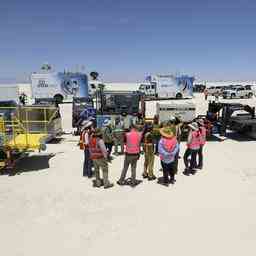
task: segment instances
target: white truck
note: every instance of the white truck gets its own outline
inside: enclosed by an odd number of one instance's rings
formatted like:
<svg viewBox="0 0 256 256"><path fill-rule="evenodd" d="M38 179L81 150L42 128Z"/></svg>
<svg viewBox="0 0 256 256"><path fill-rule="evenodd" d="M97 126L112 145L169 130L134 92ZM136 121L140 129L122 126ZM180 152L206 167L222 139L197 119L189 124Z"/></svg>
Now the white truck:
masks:
<svg viewBox="0 0 256 256"><path fill-rule="evenodd" d="M0 85L0 101L15 101L17 104L19 101L19 86L15 84L9 84L4 85Z"/></svg>
<svg viewBox="0 0 256 256"><path fill-rule="evenodd" d="M231 98L229 99L238 98L252 98L254 93L253 92L252 90L245 87L239 87L235 88L226 90L223 91L222 95L224 99L226 99Z"/></svg>
<svg viewBox="0 0 256 256"><path fill-rule="evenodd" d="M148 83L141 84L139 88L140 92L144 94L146 98L151 99L157 99L174 98L178 99L185 98L191 98L193 95L193 87L194 77L186 76L163 75L158 75L154 76L150 76L146 79Z"/></svg>
<svg viewBox="0 0 256 256"><path fill-rule="evenodd" d="M40 99L53 99L57 102L61 103L65 100L71 100L75 97L82 97L87 98L89 97L88 80L86 74L81 73L61 72L57 72L53 71L49 65L48 65L46 69L44 65L40 71L41 72L32 73L31 78L32 96L35 100Z"/></svg>
<svg viewBox="0 0 256 256"><path fill-rule="evenodd" d="M182 122L187 123L193 121L196 117L196 105L192 102L187 102L175 101L175 102L168 104L157 103L156 106L156 113L159 117L159 122L164 122L170 120L170 116L173 116L179 118Z"/></svg>

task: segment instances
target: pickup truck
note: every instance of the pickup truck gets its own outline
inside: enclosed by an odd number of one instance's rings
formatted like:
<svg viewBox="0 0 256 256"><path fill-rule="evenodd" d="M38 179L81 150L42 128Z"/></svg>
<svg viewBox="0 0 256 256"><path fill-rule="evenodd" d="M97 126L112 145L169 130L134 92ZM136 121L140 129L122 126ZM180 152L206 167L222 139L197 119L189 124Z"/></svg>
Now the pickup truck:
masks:
<svg viewBox="0 0 256 256"><path fill-rule="evenodd" d="M247 89L244 87L240 87L236 88L227 90L224 90L222 94L224 99L231 98L229 99L238 98L252 98L253 96L253 91L249 89Z"/></svg>

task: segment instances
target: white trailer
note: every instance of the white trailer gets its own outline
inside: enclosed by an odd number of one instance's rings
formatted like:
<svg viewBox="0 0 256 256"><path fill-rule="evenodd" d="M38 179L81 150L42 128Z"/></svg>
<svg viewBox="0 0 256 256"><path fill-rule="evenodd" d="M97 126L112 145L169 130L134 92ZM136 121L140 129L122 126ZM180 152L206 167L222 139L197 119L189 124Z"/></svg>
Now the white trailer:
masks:
<svg viewBox="0 0 256 256"><path fill-rule="evenodd" d="M148 98L154 99L154 98L158 99L173 98L179 99L184 98L192 98L193 94L193 87L194 77L184 76L162 75L157 75L155 76L149 76L147 79L147 83L141 84L139 90Z"/></svg>
<svg viewBox="0 0 256 256"><path fill-rule="evenodd" d="M156 110L157 114L159 117L159 121L162 122L170 120L170 117L173 116L179 118L182 122L186 122L184 123L190 122L196 118L196 105L192 102L187 102L175 101L175 102L168 104L157 103L156 106Z"/></svg>
<svg viewBox="0 0 256 256"><path fill-rule="evenodd" d="M19 101L19 89L18 85L14 84L6 84L4 85L0 85L0 101L15 101L17 104Z"/></svg>
<svg viewBox="0 0 256 256"><path fill-rule="evenodd" d="M88 88L88 80L86 74L80 73L69 73L71 72L66 73L56 72L50 69L45 70L41 70L40 72L31 74L31 79L32 97L35 99L54 99L58 102L62 102L64 100L71 101L75 97L85 97L85 98L89 97Z"/></svg>

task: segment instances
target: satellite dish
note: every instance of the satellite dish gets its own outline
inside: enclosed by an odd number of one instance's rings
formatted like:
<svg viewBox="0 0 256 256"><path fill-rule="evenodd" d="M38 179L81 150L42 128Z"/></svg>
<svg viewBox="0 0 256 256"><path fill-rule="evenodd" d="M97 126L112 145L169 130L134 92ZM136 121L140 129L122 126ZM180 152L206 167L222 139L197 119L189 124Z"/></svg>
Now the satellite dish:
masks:
<svg viewBox="0 0 256 256"><path fill-rule="evenodd" d="M99 76L98 72L94 71L90 73L90 75L93 80L97 80L98 76Z"/></svg>

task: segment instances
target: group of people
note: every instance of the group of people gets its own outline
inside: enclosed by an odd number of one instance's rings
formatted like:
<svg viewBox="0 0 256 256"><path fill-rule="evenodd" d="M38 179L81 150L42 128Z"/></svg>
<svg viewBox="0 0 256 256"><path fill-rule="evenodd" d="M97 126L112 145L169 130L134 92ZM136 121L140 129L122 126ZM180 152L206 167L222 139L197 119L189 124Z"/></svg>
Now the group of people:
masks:
<svg viewBox="0 0 256 256"><path fill-rule="evenodd" d="M128 185L134 187L142 181L137 179L136 171L137 167L137 162L142 154L144 155L144 169L142 173L143 178L152 181L157 179L154 172L155 157L159 156L162 168L163 176L158 179L158 183L167 186L176 182L175 177L178 171L178 164L180 157L181 128L183 124L174 117L170 117L170 120L158 126L155 121L153 124L147 123L143 125L139 124L131 124L130 129L125 132L121 133L124 146L124 154L125 154L122 172L117 182L119 186ZM95 128L92 121L84 121L80 138L80 149L84 151L84 157L83 176L91 177L95 174L94 186L99 187L103 186L106 189L115 186L109 180L109 164L113 159L112 155L113 137L111 125L110 121L105 121L102 129ZM188 133L187 146L183 159L184 159L185 169L183 173L186 175L195 174L197 170L203 168L203 150L206 140L206 129L204 125L204 120L200 119L188 125L189 131ZM131 177L126 179L128 168L131 167ZM99 171L102 170L102 179Z"/></svg>

